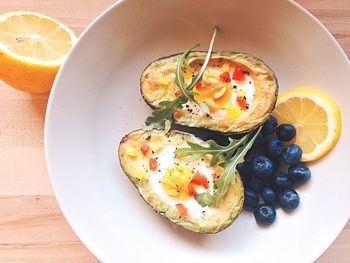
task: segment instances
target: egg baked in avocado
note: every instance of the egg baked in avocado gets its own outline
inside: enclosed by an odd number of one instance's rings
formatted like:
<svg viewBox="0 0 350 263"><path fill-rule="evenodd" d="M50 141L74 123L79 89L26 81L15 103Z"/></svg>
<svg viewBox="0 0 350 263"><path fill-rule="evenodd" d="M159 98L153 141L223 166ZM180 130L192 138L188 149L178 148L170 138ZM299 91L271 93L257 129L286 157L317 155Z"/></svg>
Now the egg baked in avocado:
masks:
<svg viewBox="0 0 350 263"><path fill-rule="evenodd" d="M208 105L210 112L205 114L194 101L188 101L179 108L173 108L173 119L178 124L191 127L205 128L226 133L244 133L252 130L261 125L269 116L274 108L278 93L278 84L274 72L262 61L245 53L233 52L213 52L201 80L195 86L193 90L197 94L194 98L196 102L203 102ZM176 68L181 54L162 58L150 63L141 75L140 84L141 92L144 99L153 109L160 108L159 103L166 100L171 101L180 95L181 91L176 84L175 75ZM206 52L196 52L189 52L186 65L181 68L187 86L191 82L192 76L199 72L203 63Z"/></svg>
<svg viewBox="0 0 350 263"><path fill-rule="evenodd" d="M215 181L224 173L224 168L217 164L210 166L212 156L206 155L197 160L191 161L184 156L179 156L175 151L180 148L187 147L188 141L204 146L208 144L190 134L177 131L171 131L166 134L164 132L155 130L149 131L138 130L130 133L123 138L119 146L118 155L122 169L135 186L145 201L158 213L178 225L195 232L206 233L216 233L228 227L240 214L243 205L244 193L242 182L237 172L226 194L218 207L211 205L202 206L194 197L199 194L206 192L213 194Z"/></svg>

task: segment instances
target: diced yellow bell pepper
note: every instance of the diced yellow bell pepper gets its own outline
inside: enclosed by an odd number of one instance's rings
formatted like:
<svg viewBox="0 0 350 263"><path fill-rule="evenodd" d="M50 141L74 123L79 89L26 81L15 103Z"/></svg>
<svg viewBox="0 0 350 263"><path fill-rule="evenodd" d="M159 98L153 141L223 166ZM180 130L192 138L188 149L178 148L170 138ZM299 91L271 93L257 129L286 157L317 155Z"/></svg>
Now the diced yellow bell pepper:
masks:
<svg viewBox="0 0 350 263"><path fill-rule="evenodd" d="M134 147L129 146L131 147L125 147L125 152L128 156L135 157L138 155L137 149Z"/></svg>
<svg viewBox="0 0 350 263"><path fill-rule="evenodd" d="M246 91L244 90L237 90L236 95L238 97L242 97L246 96Z"/></svg>
<svg viewBox="0 0 350 263"><path fill-rule="evenodd" d="M143 180L144 179L146 174L145 175L145 171L141 170L137 171L135 173L135 178L139 180Z"/></svg>
<svg viewBox="0 0 350 263"><path fill-rule="evenodd" d="M220 80L220 76L218 74L209 72L204 74L206 78L211 78L215 79Z"/></svg>
<svg viewBox="0 0 350 263"><path fill-rule="evenodd" d="M223 74L225 72L229 72L230 68L229 64L224 64L220 69L220 70Z"/></svg>
<svg viewBox="0 0 350 263"><path fill-rule="evenodd" d="M165 77L161 77L160 79L159 77L158 83L164 86L170 85L169 84L172 80L171 78Z"/></svg>
<svg viewBox="0 0 350 263"><path fill-rule="evenodd" d="M226 112L225 119L231 120L229 119L235 119L242 115L243 113L243 112L240 108L240 107L232 105L232 104L226 103L225 106Z"/></svg>

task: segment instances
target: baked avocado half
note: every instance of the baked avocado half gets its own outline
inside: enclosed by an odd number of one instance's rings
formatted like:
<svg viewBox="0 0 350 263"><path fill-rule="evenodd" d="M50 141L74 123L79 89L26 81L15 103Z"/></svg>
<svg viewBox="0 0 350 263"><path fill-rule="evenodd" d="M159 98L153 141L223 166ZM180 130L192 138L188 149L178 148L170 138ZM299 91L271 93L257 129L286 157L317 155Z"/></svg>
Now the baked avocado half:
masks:
<svg viewBox="0 0 350 263"><path fill-rule="evenodd" d="M186 141L193 142L207 147L207 143L190 134L177 131L171 131L166 134L160 131L153 130L149 131L137 130L125 136L120 143L118 153L120 164L124 172L135 186L142 197L157 213L167 218L172 222L194 232L205 233L216 233L228 227L239 215L242 209L244 198L244 190L242 182L238 174L236 174L234 182L230 184L228 192L218 207L201 206L194 198L195 194L199 194L206 191L213 192L213 188L214 182L223 174L224 169L218 165L210 166L211 156L207 155L198 160L190 162L185 156L178 156L175 152L176 149L188 146Z"/></svg>
<svg viewBox="0 0 350 263"><path fill-rule="evenodd" d="M237 52L222 51L212 53L209 63L205 70L201 81L197 83L193 90L197 93L194 100L207 104L210 112L205 114L195 102L189 101L173 111L173 119L178 124L191 127L204 128L225 133L244 133L255 129L267 119L273 110L277 99L278 91L278 83L274 73L264 62L248 54ZM159 102L167 100L173 100L182 93L176 84L175 75L177 64L182 54L176 54L168 57L161 58L150 63L141 75L140 84L141 93L146 103L155 109L160 107ZM182 72L187 86L191 81L192 76L198 73L203 64L206 52L191 52L188 57L187 64L183 67Z"/></svg>

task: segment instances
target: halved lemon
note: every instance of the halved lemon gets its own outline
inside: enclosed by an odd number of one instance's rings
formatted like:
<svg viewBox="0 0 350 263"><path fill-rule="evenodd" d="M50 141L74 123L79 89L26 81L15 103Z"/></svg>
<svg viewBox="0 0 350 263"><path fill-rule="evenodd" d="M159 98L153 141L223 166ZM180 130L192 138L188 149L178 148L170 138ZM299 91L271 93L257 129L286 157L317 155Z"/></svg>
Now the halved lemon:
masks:
<svg viewBox="0 0 350 263"><path fill-rule="evenodd" d="M58 21L44 15L28 11L17 11L13 12L0 14L0 78L14 88L24 91L36 93L45 92L50 90L56 74L65 56L76 40L76 36L72 30Z"/></svg>
<svg viewBox="0 0 350 263"><path fill-rule="evenodd" d="M302 161L305 162L314 161L322 157L330 151L336 144L340 136L341 130L341 115L340 110L336 102L330 96L319 90L310 88L295 88L287 91L279 96L275 110L273 114L278 120L279 124L286 123L294 125L296 129L295 143L301 147L303 152Z"/></svg>

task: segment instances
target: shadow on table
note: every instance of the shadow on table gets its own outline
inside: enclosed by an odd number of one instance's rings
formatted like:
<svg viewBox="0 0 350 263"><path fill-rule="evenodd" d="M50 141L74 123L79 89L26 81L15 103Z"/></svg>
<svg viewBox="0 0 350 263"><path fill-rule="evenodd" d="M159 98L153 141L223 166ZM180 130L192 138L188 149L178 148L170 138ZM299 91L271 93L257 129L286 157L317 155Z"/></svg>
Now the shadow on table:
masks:
<svg viewBox="0 0 350 263"><path fill-rule="evenodd" d="M48 91L47 93L35 94L29 94L32 108L33 108L35 115L36 118L41 119L42 126L44 125L46 109L47 107L48 98L50 93Z"/></svg>

